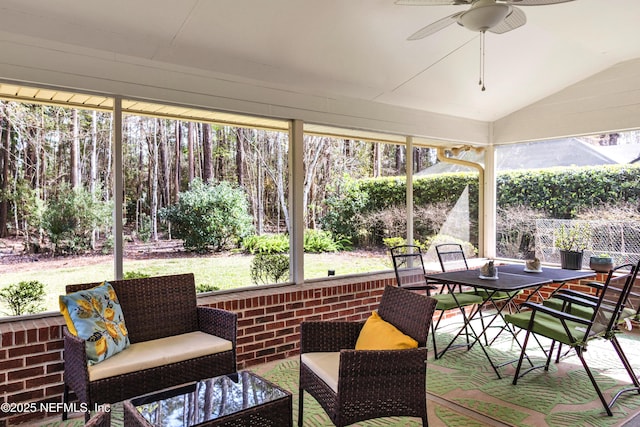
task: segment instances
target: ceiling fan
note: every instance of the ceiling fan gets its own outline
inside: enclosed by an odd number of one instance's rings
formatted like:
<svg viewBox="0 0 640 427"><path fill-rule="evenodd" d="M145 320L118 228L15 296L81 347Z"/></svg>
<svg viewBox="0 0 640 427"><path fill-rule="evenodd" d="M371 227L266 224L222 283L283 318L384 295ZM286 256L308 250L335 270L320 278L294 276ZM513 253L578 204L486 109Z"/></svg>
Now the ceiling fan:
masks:
<svg viewBox="0 0 640 427"><path fill-rule="evenodd" d="M483 32L487 31L500 34L516 29L526 23L526 14L516 6L535 6L548 5L568 2L574 0L396 0L395 4L399 5L422 6L465 5L470 5L470 8L464 11L455 13L430 24L409 36L407 40L418 40L433 34L456 22L461 26L472 31Z"/></svg>
<svg viewBox="0 0 640 427"><path fill-rule="evenodd" d="M431 35L455 23L469 30L481 33L480 42L480 79L479 84L485 92L484 77L484 36L486 31L498 34L502 34L522 26L526 23L526 15L521 9L515 6L535 6L548 5L569 2L574 0L396 0L395 4L399 5L420 6L465 5L471 5L467 10L455 13L434 22L426 26L409 36L407 40L418 40Z"/></svg>

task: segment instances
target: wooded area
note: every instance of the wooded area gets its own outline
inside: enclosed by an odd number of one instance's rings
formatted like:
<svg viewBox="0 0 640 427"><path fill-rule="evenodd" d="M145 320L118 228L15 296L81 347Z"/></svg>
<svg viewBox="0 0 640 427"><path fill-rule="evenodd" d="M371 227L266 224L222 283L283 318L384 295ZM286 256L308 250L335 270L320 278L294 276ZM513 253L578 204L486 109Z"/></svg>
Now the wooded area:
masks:
<svg viewBox="0 0 640 427"><path fill-rule="evenodd" d="M228 181L245 189L257 235L266 232L286 232L289 226L288 195L288 134L263 129L243 128L125 114L123 118L123 152L126 229L131 238L157 240L170 233L170 227L158 217L160 210L177 202L180 192L189 189L189 183L198 178L205 182ZM111 218L113 169L112 142L112 114L103 112L73 109L54 106L0 101L0 237L13 236L23 238L27 251L49 251L52 237L43 230L47 207L69 197L69 188L86 195L83 208L91 211L91 245L94 249L107 240L111 230ZM305 159L304 205L306 228L317 228L326 208L324 202L329 192L338 193L344 180L404 174L406 157L403 146L305 135ZM431 149L415 149L414 171L436 161Z"/></svg>

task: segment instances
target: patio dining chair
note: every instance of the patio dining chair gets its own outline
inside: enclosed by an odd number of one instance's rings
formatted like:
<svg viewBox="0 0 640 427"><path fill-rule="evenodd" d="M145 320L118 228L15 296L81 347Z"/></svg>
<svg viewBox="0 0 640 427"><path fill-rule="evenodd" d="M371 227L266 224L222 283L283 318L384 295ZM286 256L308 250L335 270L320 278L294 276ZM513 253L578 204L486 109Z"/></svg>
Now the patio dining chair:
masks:
<svg viewBox="0 0 640 427"><path fill-rule="evenodd" d="M542 367L548 371L556 342L568 346L575 351L608 415L612 416L611 408L622 393L633 392L640 394L640 383L616 336L619 331L619 324L627 303L631 289L638 273L638 266L631 264L625 264L610 271L597 297L566 292L556 293L555 297L563 301L560 311L538 303L527 302L522 305L530 310L505 316L507 321L517 327L526 331L520 356L513 381L514 386L520 378L534 369ZM621 390L608 402L604 396L584 356L589 340L602 338L610 341L631 380L632 386ZM546 364L526 369L521 375L522 362L526 354L528 340L531 334L548 338L551 342L549 350L545 350ZM577 305L588 308L592 314L588 317L572 314L572 307Z"/></svg>
<svg viewBox="0 0 640 427"><path fill-rule="evenodd" d="M305 391L315 398L335 425L340 427L364 420L382 417L398 416L421 417L423 427L427 425L426 390L426 366L427 352L426 343L436 300L398 287L386 286L376 313L367 322L325 321L302 322L301 330L299 404L298 426L302 426L304 417L303 407ZM399 346L397 340L412 341L414 345ZM390 342L363 342L372 337Z"/></svg>
<svg viewBox="0 0 640 427"><path fill-rule="evenodd" d="M468 270L469 268L466 256L462 245L458 243L443 243L435 246L436 253L443 272L464 269ZM482 324L482 328L484 331L484 318L486 317L482 312L486 305L494 307L500 314L502 318L502 311L498 307L499 304L507 304L506 308L510 314L517 310L513 301L513 297L512 293L499 291L491 293L483 289L468 289L461 292L479 296L483 299L483 303L477 307L479 311L478 316ZM505 327L504 323L501 325L492 325L491 328L498 328L499 332L494 336L491 342L495 341ZM490 344L485 334L485 344ZM522 291L516 292L521 293Z"/></svg>
<svg viewBox="0 0 640 427"><path fill-rule="evenodd" d="M594 307L568 303L562 296L570 296L573 298L579 298L597 301L598 297L604 286L604 283L596 281L581 282L582 286L590 287L590 291L586 292L565 288L558 289L552 293L550 298L543 300L543 305L552 308L556 310L567 311L574 315L588 319L592 317ZM640 296L636 289L639 286L637 278L631 285L626 304L620 315L620 322L631 321L638 321L640 310ZM557 364L562 356L562 344L559 344L556 359ZM636 270L640 269L640 260L636 266Z"/></svg>
<svg viewBox="0 0 640 427"><path fill-rule="evenodd" d="M448 349L463 347L470 348L472 342L469 338L468 323L469 315L466 308L475 309L485 301L481 296L470 293L461 292L461 286L451 286L427 280L421 248L415 245L400 245L390 249L398 286L407 289L425 291L427 295L435 299L437 303L435 310L439 313L435 322L431 322L432 340L435 359L442 357ZM462 317L466 344L452 344L456 340L455 336L442 351L438 351L436 332L440 327L442 321L445 317L445 313L451 310L458 310ZM431 294L439 289L439 293ZM455 334L456 337L462 334Z"/></svg>

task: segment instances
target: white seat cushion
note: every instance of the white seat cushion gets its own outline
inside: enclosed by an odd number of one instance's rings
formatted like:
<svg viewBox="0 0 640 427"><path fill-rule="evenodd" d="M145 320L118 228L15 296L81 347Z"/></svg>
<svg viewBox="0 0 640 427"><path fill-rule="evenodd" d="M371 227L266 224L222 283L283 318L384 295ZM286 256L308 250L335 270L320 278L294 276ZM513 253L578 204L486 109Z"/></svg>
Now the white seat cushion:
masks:
<svg viewBox="0 0 640 427"><path fill-rule="evenodd" d="M305 353L301 355L301 363L305 364L312 371L320 378L336 393L338 392L338 380L339 368L340 352L313 352L309 353Z"/></svg>
<svg viewBox="0 0 640 427"><path fill-rule="evenodd" d="M88 367L90 381L93 381L114 376L188 360L194 358L227 351L232 349L232 342L203 332L196 331L189 333L132 344L121 352L99 363Z"/></svg>

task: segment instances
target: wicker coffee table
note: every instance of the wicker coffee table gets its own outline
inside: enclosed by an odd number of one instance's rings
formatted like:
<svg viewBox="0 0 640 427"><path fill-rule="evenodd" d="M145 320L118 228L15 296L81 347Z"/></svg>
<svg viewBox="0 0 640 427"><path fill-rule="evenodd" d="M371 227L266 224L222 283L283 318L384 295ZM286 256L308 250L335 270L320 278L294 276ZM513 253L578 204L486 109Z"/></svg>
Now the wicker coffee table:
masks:
<svg viewBox="0 0 640 427"><path fill-rule="evenodd" d="M124 402L124 425L128 427L137 426L178 426L182 427L199 426L237 426L256 427L269 426L273 427L292 426L292 397L290 392L249 371L241 371L236 374L211 378L138 397Z"/></svg>

